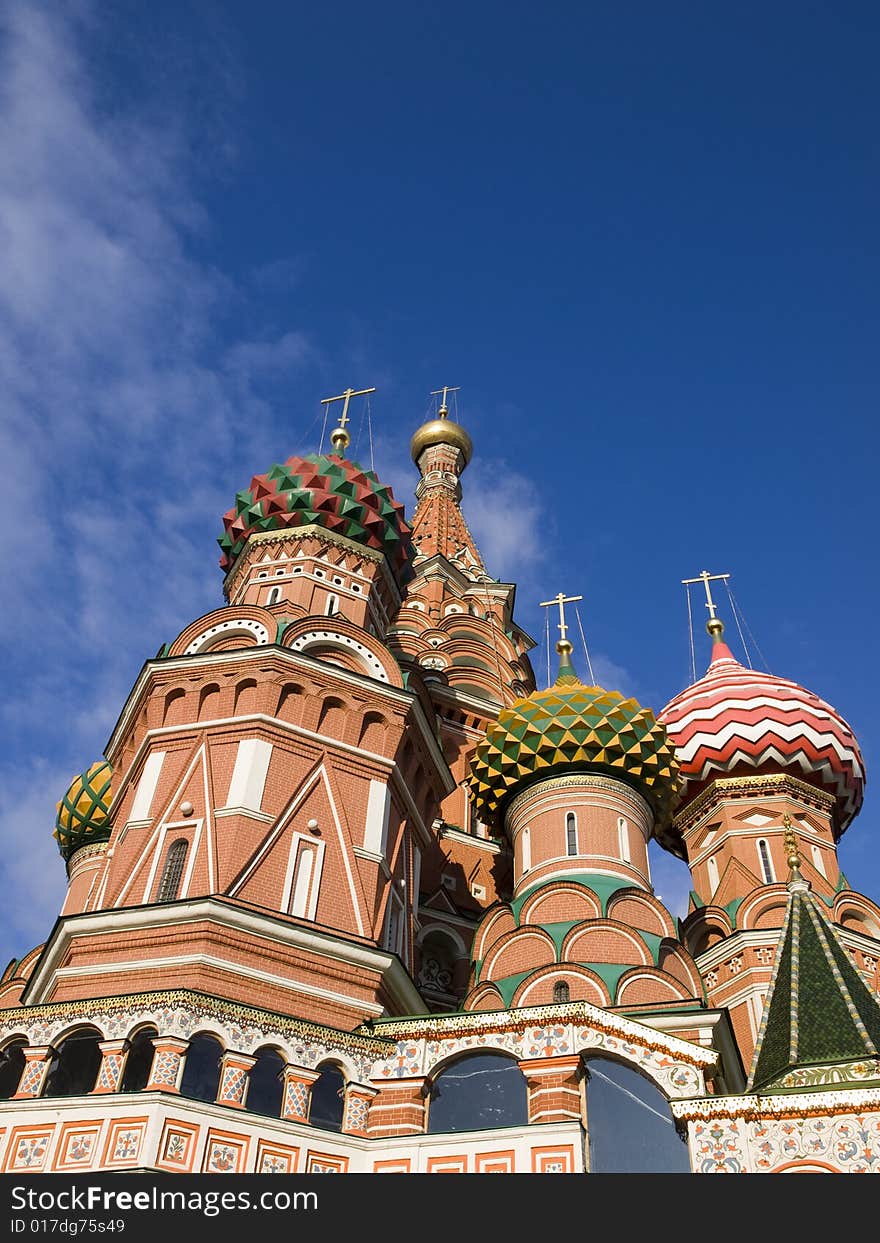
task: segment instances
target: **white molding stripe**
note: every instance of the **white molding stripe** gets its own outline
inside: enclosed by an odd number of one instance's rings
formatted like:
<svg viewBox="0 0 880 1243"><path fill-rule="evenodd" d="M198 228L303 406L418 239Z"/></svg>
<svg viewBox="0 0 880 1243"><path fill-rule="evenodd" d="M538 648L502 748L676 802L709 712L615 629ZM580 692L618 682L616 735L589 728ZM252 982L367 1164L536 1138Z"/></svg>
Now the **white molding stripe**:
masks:
<svg viewBox="0 0 880 1243"><path fill-rule="evenodd" d="M213 967L237 976L244 976L280 987L292 992L343 1003L374 1017L383 1013L383 1007L377 1003L363 1001L347 994L339 993L273 974L256 968L251 965L244 966L240 963L206 954L191 954L72 967L59 968L55 973L56 978L71 978L113 974L172 967L195 966Z"/></svg>

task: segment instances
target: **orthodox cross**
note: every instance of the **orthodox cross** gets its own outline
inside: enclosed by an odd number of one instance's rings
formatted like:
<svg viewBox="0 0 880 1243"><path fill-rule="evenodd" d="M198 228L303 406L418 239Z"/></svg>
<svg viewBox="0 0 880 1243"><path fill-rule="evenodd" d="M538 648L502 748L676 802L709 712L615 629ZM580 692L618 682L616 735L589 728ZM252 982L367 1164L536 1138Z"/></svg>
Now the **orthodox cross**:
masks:
<svg viewBox="0 0 880 1243"><path fill-rule="evenodd" d="M709 584L712 581L729 579L730 574L710 574L709 571L704 570L695 578L685 580L681 580L683 585L694 584L701 581L704 585L707 599L706 606L709 611L710 621L716 621L716 607L713 601Z"/></svg>
<svg viewBox="0 0 880 1243"><path fill-rule="evenodd" d="M448 414L447 397L447 393L460 391L460 386L445 386L440 390L432 391L431 395L441 395L441 400L438 411L439 417L444 417Z"/></svg>
<svg viewBox="0 0 880 1243"><path fill-rule="evenodd" d="M557 604L559 608L560 619L558 625L560 632L560 642L567 642L566 637L566 632L568 627L565 621L564 607L565 603L581 601L583 599L582 595L567 597L561 591L553 599L540 603L540 607L550 607Z"/></svg>
<svg viewBox="0 0 880 1243"><path fill-rule="evenodd" d="M365 395L376 392L376 387L356 391L349 387L342 394L329 398L321 400L321 404L327 405L342 400L343 406L338 425L331 434L331 442L336 449L345 449L350 442L350 435L346 429L349 422L348 411L350 399L355 396Z"/></svg>

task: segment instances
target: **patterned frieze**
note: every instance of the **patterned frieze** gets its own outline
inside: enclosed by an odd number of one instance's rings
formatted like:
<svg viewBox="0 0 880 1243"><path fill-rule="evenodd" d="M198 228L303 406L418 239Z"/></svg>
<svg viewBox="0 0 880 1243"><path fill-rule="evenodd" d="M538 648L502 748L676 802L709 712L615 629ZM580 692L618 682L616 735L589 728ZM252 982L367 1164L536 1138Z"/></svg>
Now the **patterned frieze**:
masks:
<svg viewBox="0 0 880 1243"><path fill-rule="evenodd" d="M398 1034L394 1055L376 1060L369 1076L375 1081L430 1075L441 1064L462 1052L494 1049L509 1054L522 1061L576 1054L583 1052L606 1053L632 1063L651 1078L672 1099L696 1097L705 1092L705 1073L717 1063L716 1053L580 1002L564 1007L534 1007L500 1014L482 1015L478 1013L444 1016L417 1023L394 1022L381 1024L382 1035Z"/></svg>
<svg viewBox="0 0 880 1243"><path fill-rule="evenodd" d="M692 1167L695 1173L770 1173L793 1169L848 1173L880 1173L880 1111L865 1111L812 1113L795 1117L775 1118L771 1117L745 1118L713 1117L691 1121L689 1128Z"/></svg>
<svg viewBox="0 0 880 1243"><path fill-rule="evenodd" d="M197 1031L210 1031L225 1047L248 1055L267 1045L275 1046L288 1061L311 1069L328 1060L340 1060L360 1078L366 1078L377 1053L392 1049L392 1043L358 1033L345 1033L251 1008L227 1003L201 994L179 991L71 1003L58 1003L0 1012L0 1045L11 1036L25 1036L31 1046L51 1046L56 1039L72 1030L79 1021L98 1029L105 1041L126 1039L138 1026L153 1025L161 1035L187 1040Z"/></svg>

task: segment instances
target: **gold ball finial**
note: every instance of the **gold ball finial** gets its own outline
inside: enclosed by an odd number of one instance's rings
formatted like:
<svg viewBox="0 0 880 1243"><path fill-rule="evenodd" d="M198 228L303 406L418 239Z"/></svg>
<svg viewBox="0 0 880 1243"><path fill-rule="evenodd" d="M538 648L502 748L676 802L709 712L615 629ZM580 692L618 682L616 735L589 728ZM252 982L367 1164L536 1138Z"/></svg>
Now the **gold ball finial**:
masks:
<svg viewBox="0 0 880 1243"><path fill-rule="evenodd" d="M348 432L342 427L335 427L331 433L330 438L331 444L334 450L339 456L343 455L345 451L351 443L351 438Z"/></svg>
<svg viewBox="0 0 880 1243"><path fill-rule="evenodd" d="M714 642L722 642L724 631L724 624L718 617L712 617L706 623L706 629L708 633L712 638Z"/></svg>

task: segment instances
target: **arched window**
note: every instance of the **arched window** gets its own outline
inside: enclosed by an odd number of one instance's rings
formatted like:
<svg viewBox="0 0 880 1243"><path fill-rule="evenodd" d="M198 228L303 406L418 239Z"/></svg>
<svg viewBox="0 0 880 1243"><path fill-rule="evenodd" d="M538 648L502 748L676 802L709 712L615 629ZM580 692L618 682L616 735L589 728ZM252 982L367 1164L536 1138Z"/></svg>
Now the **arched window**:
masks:
<svg viewBox="0 0 880 1243"><path fill-rule="evenodd" d="M100 1035L92 1029L86 1029L72 1034L60 1043L51 1063L42 1093L46 1097L63 1097L81 1095L91 1092L95 1085L102 1058L99 1047Z"/></svg>
<svg viewBox="0 0 880 1243"><path fill-rule="evenodd" d="M319 1076L312 1086L309 1119L310 1124L319 1128L332 1131L341 1131L344 1110L345 1082L344 1076L338 1066L331 1064L323 1067Z"/></svg>
<svg viewBox="0 0 880 1243"><path fill-rule="evenodd" d="M531 867L531 854L530 829L526 826L522 832L522 869L523 873L527 872Z"/></svg>
<svg viewBox="0 0 880 1243"><path fill-rule="evenodd" d="M619 850L621 859L626 862L630 862L631 858L629 842L629 831L627 819L623 817L618 817L617 826L618 824Z"/></svg>
<svg viewBox="0 0 880 1243"><path fill-rule="evenodd" d="M609 1058L595 1057L586 1062L586 1101L589 1142L589 1168L591 1173L690 1173L687 1147L675 1127L668 1102L662 1093L638 1072Z"/></svg>
<svg viewBox="0 0 880 1243"><path fill-rule="evenodd" d="M265 602L267 606L273 605L279 601L281 596L281 589L278 585L271 587L267 595Z"/></svg>
<svg viewBox="0 0 880 1243"><path fill-rule="evenodd" d="M158 1036L157 1028L152 1027L142 1029L133 1037L127 1058L120 1088L121 1092L138 1092L143 1090L148 1083L153 1060L154 1050L153 1040Z"/></svg>
<svg viewBox="0 0 880 1243"><path fill-rule="evenodd" d="M6 1100L13 1096L18 1089L25 1063L23 1050L27 1043L23 1038L12 1042L0 1052L0 1100Z"/></svg>
<svg viewBox="0 0 880 1243"><path fill-rule="evenodd" d="M569 984L565 981L556 981L553 987L553 1001L555 1004L566 1003L570 1001L570 989Z"/></svg>
<svg viewBox="0 0 880 1243"><path fill-rule="evenodd" d="M578 855L577 823L576 817L574 813L570 812L566 815L566 852L568 856L574 856Z"/></svg>
<svg viewBox="0 0 880 1243"><path fill-rule="evenodd" d="M339 609L339 597L333 593L328 596L325 612L327 616L333 616Z"/></svg>
<svg viewBox="0 0 880 1243"><path fill-rule="evenodd" d="M816 869L821 875L826 876L825 868L821 850L817 845L813 844L811 848L813 863Z"/></svg>
<svg viewBox="0 0 880 1243"><path fill-rule="evenodd" d="M218 1040L208 1035L196 1035L191 1041L185 1054L185 1064L180 1086L181 1096L205 1102L214 1102L218 1091L223 1050Z"/></svg>
<svg viewBox="0 0 880 1243"><path fill-rule="evenodd" d="M429 1133L438 1133L525 1125L528 1120L527 1089L526 1081L516 1061L501 1054L483 1052L467 1055L455 1062L437 1076L431 1088L427 1128Z"/></svg>
<svg viewBox="0 0 880 1243"><path fill-rule="evenodd" d="M250 1112L271 1117L279 1117L281 1112L283 1089L284 1060L274 1049L265 1049L258 1054L256 1063L249 1072L249 1083L246 1100L246 1107Z"/></svg>
<svg viewBox="0 0 880 1243"><path fill-rule="evenodd" d="M776 878L773 869L767 841L764 839L759 839L757 843L757 848L764 882L768 884L774 883Z"/></svg>
<svg viewBox="0 0 880 1243"><path fill-rule="evenodd" d="M718 868L716 858L713 856L708 859L707 866L711 894L714 894L718 886L719 881Z"/></svg>
<svg viewBox="0 0 880 1243"><path fill-rule="evenodd" d="M168 849L162 874L159 884L157 895L157 902L169 902L176 899L183 874L184 866L188 845L186 839L175 840Z"/></svg>

